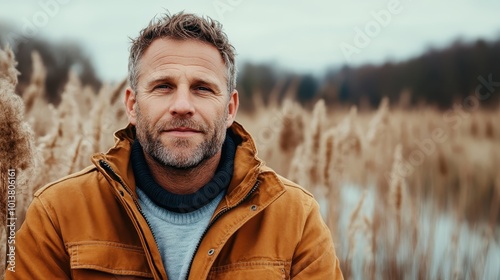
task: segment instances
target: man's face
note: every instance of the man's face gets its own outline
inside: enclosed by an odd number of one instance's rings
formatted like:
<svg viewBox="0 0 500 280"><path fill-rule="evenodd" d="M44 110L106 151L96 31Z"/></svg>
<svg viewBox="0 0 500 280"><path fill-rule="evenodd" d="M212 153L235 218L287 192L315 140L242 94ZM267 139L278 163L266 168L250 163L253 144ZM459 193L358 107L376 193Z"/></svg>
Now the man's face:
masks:
<svg viewBox="0 0 500 280"><path fill-rule="evenodd" d="M163 38L155 40L145 52L139 62L137 92L127 88L126 99L127 111L130 123L136 126L137 137L145 152L161 165L182 169L186 169L196 167L203 161L212 157L219 152L224 140L227 128L233 123L238 107L238 96L236 91L229 93L227 88L226 67L217 49L213 46L206 43L194 40L176 40Z"/></svg>

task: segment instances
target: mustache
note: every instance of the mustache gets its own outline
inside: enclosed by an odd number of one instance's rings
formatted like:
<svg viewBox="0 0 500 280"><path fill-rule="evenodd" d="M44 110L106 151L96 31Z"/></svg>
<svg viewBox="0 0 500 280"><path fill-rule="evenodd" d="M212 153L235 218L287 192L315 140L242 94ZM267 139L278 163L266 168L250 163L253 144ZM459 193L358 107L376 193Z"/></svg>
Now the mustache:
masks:
<svg viewBox="0 0 500 280"><path fill-rule="evenodd" d="M208 130L206 126L195 121L191 119L181 118L173 118L175 119L167 120L163 121L159 123L158 124L157 128L158 132L174 129L179 127L183 127L195 130L204 133Z"/></svg>

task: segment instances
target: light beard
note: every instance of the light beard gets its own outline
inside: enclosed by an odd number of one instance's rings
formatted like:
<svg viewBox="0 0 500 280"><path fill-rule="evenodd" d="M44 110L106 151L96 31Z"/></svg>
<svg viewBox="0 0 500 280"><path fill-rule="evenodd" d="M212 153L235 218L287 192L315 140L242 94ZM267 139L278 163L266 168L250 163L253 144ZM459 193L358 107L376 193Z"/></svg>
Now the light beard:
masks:
<svg viewBox="0 0 500 280"><path fill-rule="evenodd" d="M218 153L221 149L226 136L226 129L227 109L224 113L224 117L217 119L212 130L208 125L197 123L191 119L181 118L173 119L169 121L158 122L153 128L146 118L142 116L139 109L137 109L137 123L136 128L137 138L144 151L159 164L169 168L187 170L195 168ZM177 127L188 127L196 130L208 137L195 147L190 149L189 148L191 144L189 139L178 138L173 141L173 149L170 149L163 144L161 140L161 133L167 129Z"/></svg>

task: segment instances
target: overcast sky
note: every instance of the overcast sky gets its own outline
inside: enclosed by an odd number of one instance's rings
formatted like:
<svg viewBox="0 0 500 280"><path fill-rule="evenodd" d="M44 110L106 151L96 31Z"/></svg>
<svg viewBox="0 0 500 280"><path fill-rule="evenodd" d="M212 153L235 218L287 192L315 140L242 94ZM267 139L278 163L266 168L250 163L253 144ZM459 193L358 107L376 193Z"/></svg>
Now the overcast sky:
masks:
<svg viewBox="0 0 500 280"><path fill-rule="evenodd" d="M135 37L154 15L163 13L166 9L174 13L182 10L210 16L222 22L230 40L236 48L239 61L266 62L301 72L309 71L319 73L329 67L347 64L381 63L387 60L401 60L420 54L430 46L443 47L460 37L467 41L479 38L490 40L500 39L500 0L445 0L441 1L421 0L376 0L364 1L310 0L306 1L258 0L175 1L171 0L152 1L43 0L29 1L0 0L0 21L15 26L22 35L44 37L57 42L68 40L79 42L90 55L100 76L109 81L122 79L126 76L129 42L129 37Z"/></svg>

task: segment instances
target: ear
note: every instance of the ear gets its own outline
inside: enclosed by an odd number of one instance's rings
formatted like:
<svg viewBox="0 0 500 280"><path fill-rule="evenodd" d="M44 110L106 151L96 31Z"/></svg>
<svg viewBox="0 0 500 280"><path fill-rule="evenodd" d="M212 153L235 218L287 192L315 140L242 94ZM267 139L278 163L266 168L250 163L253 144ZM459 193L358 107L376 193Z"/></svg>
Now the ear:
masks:
<svg viewBox="0 0 500 280"><path fill-rule="evenodd" d="M239 91L235 90L230 94L228 105L228 114L226 122L227 128L228 128L232 125L235 120L239 105L239 97L238 92Z"/></svg>
<svg viewBox="0 0 500 280"><path fill-rule="evenodd" d="M127 87L124 101L129 122L133 125L136 125L136 120L137 122L136 115L136 108L137 104L136 93L129 87Z"/></svg>

